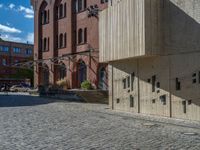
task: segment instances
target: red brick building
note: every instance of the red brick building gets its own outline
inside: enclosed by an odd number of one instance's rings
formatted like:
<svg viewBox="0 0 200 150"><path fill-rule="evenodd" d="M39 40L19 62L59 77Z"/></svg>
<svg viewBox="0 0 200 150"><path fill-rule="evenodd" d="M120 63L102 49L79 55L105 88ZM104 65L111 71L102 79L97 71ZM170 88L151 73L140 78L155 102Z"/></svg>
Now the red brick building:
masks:
<svg viewBox="0 0 200 150"><path fill-rule="evenodd" d="M54 84L59 80L63 78L67 78L70 83L70 88L79 88L81 83L86 80L90 81L97 87L95 88L107 89L107 64L99 64L99 50L98 27L98 12L106 8L108 0L31 0L35 13L35 31L34 60L44 60L35 67L34 75L35 79L35 86L43 85ZM59 57L61 59L55 59Z"/></svg>
<svg viewBox="0 0 200 150"><path fill-rule="evenodd" d="M0 84L4 83L11 82L15 81L16 84L17 80L15 77L16 74L19 69L20 68L14 67L13 68L13 64L14 64L27 61L31 61L33 58L33 45L29 44L25 44L21 43L12 42L0 40ZM18 77L18 79L22 79L25 77Z"/></svg>

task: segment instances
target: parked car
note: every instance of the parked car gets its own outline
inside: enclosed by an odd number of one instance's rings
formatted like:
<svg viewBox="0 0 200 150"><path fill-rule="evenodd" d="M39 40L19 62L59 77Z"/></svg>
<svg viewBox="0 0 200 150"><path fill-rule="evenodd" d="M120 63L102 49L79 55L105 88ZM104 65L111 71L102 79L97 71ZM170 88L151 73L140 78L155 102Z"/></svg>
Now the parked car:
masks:
<svg viewBox="0 0 200 150"><path fill-rule="evenodd" d="M0 90L2 92L8 92L9 90L9 86L6 84L2 86L1 85Z"/></svg>
<svg viewBox="0 0 200 150"><path fill-rule="evenodd" d="M11 87L10 90L12 92L27 92L30 88L29 87L25 87L21 85L15 85Z"/></svg>

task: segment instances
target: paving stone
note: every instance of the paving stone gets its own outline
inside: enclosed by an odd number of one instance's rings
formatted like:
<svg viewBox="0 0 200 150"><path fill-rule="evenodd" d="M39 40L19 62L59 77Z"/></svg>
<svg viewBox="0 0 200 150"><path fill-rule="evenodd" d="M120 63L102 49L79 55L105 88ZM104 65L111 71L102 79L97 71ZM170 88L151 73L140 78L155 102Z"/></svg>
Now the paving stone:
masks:
<svg viewBox="0 0 200 150"><path fill-rule="evenodd" d="M161 118L152 119L151 117L147 117L111 111L107 105L97 104L91 104L71 102L67 102L55 101L51 99L46 99L22 94L19 96L14 95L6 96L0 96L0 150L45 150L119 150L150 149L157 150L173 149L175 150L180 149L185 150L187 149L200 150L200 127L197 122L195 125L187 122L173 120L169 120ZM196 133L191 135L189 134L186 135L182 133Z"/></svg>

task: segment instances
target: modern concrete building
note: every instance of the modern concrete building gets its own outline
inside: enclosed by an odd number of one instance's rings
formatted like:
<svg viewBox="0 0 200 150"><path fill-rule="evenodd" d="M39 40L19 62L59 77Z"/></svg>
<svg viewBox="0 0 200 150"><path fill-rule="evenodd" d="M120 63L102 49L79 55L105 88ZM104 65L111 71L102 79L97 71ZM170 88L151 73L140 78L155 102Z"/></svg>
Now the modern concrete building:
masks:
<svg viewBox="0 0 200 150"><path fill-rule="evenodd" d="M70 88L79 88L81 83L86 80L88 80L92 82L96 88L107 89L107 63L99 63L99 43L98 32L99 12L107 7L107 0L31 0L35 13L35 32L34 61L44 60L35 67L35 86L44 85L55 84L59 79L67 78L70 84Z"/></svg>
<svg viewBox="0 0 200 150"><path fill-rule="evenodd" d="M8 83L11 84L17 84L18 82L22 82L24 79L26 75L24 76L17 75L18 70L22 70L14 66L14 64L22 62L29 61L33 60L33 45L31 44L19 43L6 41L0 40L0 84ZM23 80L21 80L22 78Z"/></svg>
<svg viewBox="0 0 200 150"><path fill-rule="evenodd" d="M200 121L200 34L200 1L192 0L114 0L110 4L108 8L100 13L100 36L100 60L101 62L110 64L109 69L109 104L113 109L122 111L147 114L186 119L196 120Z"/></svg>

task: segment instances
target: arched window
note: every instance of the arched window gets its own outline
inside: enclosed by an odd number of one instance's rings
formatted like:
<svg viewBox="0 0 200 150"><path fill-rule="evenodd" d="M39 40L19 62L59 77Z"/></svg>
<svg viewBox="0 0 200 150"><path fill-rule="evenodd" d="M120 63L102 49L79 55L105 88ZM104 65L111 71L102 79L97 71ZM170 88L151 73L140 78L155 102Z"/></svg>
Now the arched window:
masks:
<svg viewBox="0 0 200 150"><path fill-rule="evenodd" d="M81 83L85 81L86 79L87 81L87 67L84 61L80 60L82 61L79 61L78 66L78 82L80 86L81 84Z"/></svg>
<svg viewBox="0 0 200 150"><path fill-rule="evenodd" d="M87 28L85 28L84 31L84 43L87 43Z"/></svg>
<svg viewBox="0 0 200 150"><path fill-rule="evenodd" d="M63 46L63 34L60 34L59 42L61 42L59 44L61 45L59 45L61 49Z"/></svg>
<svg viewBox="0 0 200 150"><path fill-rule="evenodd" d="M67 70L65 64L63 63L61 63L59 67L59 76L60 80L65 78L67 74Z"/></svg>
<svg viewBox="0 0 200 150"><path fill-rule="evenodd" d="M44 45L43 43L44 47L43 51L46 51L47 47L47 40L48 39L44 38Z"/></svg>
<svg viewBox="0 0 200 150"><path fill-rule="evenodd" d="M59 9L59 18L62 18L63 16L63 4L60 4Z"/></svg>
<svg viewBox="0 0 200 150"><path fill-rule="evenodd" d="M47 50L49 50L49 38L48 36L47 46Z"/></svg>
<svg viewBox="0 0 200 150"><path fill-rule="evenodd" d="M84 0L84 9L88 8L87 7L87 0Z"/></svg>
<svg viewBox="0 0 200 150"><path fill-rule="evenodd" d="M42 67L42 73L41 71L42 75L42 84L45 86L49 85L49 68L47 64L43 64Z"/></svg>
<svg viewBox="0 0 200 150"><path fill-rule="evenodd" d="M84 30L80 29L78 31L78 44L81 44L83 41L83 31Z"/></svg>
<svg viewBox="0 0 200 150"><path fill-rule="evenodd" d="M40 7L39 12L39 23L40 25L43 24L41 25L46 24L47 18L47 10L46 10L48 3L45 1L43 1Z"/></svg>
<svg viewBox="0 0 200 150"><path fill-rule="evenodd" d="M67 7L65 2L64 4L64 15L66 18L67 14Z"/></svg>
<svg viewBox="0 0 200 150"><path fill-rule="evenodd" d="M47 11L45 9L44 13L43 24L46 24L47 22Z"/></svg>
<svg viewBox="0 0 200 150"><path fill-rule="evenodd" d="M82 8L83 5L82 0L78 0L78 11L80 11L84 8Z"/></svg>
<svg viewBox="0 0 200 150"><path fill-rule="evenodd" d="M49 23L49 17L50 19L49 13L49 9L47 12L47 23Z"/></svg>
<svg viewBox="0 0 200 150"><path fill-rule="evenodd" d="M65 32L64 37L64 47L68 46L67 45L67 34Z"/></svg>

